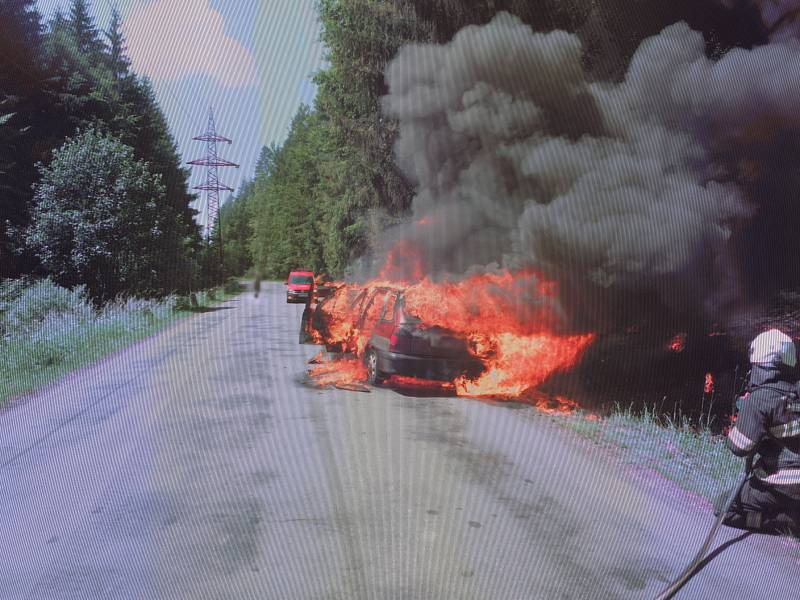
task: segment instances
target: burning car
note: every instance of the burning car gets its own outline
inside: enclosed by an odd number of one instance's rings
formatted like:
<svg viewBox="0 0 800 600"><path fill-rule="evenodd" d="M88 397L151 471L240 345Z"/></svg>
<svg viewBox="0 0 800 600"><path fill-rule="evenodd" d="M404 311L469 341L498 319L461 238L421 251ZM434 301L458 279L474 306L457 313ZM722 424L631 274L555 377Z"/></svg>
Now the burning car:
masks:
<svg viewBox="0 0 800 600"><path fill-rule="evenodd" d="M317 301L327 297L335 291L336 287L335 283L329 275L323 273L315 277L313 295L312 301L316 300Z"/></svg>
<svg viewBox="0 0 800 600"><path fill-rule="evenodd" d="M534 273L499 271L472 275L465 278L434 281L425 277L415 282L381 277L363 284L341 283L331 295L305 310L299 341L321 344L330 352L341 353L341 358L320 361L310 372L311 378L321 384L367 381L376 383L388 378L446 381L456 395L476 397L522 398L555 373L572 368L595 337L590 333L560 333L555 330L559 316L553 301L557 292L555 286Z"/></svg>
<svg viewBox="0 0 800 600"><path fill-rule="evenodd" d="M325 344L328 350L354 353L362 357L366 367L366 379L371 384L378 384L395 375L441 381L452 381L460 377L477 378L484 369L483 362L469 351L468 340L441 327L429 326L406 309L403 288L382 286L359 289L342 288L341 292L318 304L305 326L311 329L310 338ZM351 316L352 327L344 339L337 338L336 329L342 324L337 317L344 312Z"/></svg>
<svg viewBox="0 0 800 600"><path fill-rule="evenodd" d="M470 352L467 340L441 327L427 326L418 318L406 311L403 291L378 289L374 294L363 313L365 324L372 314L380 313L371 331L364 353L368 382L372 384L380 383L391 375L398 375L433 380L452 381L460 377L477 378L484 369L483 362Z"/></svg>

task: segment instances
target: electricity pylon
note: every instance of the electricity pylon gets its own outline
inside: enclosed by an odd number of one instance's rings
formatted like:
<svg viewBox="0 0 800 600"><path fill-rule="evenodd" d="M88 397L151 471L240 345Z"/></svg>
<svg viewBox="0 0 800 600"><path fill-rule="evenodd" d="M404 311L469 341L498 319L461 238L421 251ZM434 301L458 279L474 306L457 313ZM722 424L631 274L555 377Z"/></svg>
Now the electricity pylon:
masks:
<svg viewBox="0 0 800 600"><path fill-rule="evenodd" d="M209 244L213 238L215 228L220 251L220 261L222 261L222 242L221 227L218 222L219 216L219 191L234 192L232 188L221 182L218 177L218 167L232 167L239 168L239 165L219 157L217 153L217 142L231 144L233 141L217 134L212 107L210 107L206 132L199 136L191 138L194 140L206 142L207 149L205 157L187 162L189 165L206 167L206 182L192 189L206 191L207 197L207 213L205 237Z"/></svg>

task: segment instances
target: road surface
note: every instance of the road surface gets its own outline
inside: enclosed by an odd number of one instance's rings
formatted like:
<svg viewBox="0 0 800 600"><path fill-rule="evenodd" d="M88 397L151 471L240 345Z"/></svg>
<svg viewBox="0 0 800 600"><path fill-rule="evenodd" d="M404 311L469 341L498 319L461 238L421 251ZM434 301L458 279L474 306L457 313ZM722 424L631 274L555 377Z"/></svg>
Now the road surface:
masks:
<svg viewBox="0 0 800 600"><path fill-rule="evenodd" d="M258 300L249 292L214 311L186 318L171 328L0 412L0 589L1 599L174 598L360 599L367 598L649 599L689 561L711 521L707 510L662 481L625 467L611 452L577 439L531 408L513 409L466 399L416 397L383 388L367 393L316 389L305 383L306 362L316 349L296 344L302 307L283 303L284 286L267 283ZM752 536L730 545L685 588L679 599L795 598L800 576L797 549L780 539ZM722 541L736 538L736 531L725 530Z"/></svg>

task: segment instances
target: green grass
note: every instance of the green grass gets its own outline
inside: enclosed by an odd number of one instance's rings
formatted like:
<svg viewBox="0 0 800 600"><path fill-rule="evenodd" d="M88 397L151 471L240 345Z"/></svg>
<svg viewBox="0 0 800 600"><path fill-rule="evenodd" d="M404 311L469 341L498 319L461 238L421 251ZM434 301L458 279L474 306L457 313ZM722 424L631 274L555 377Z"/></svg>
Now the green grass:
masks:
<svg viewBox="0 0 800 600"><path fill-rule="evenodd" d="M112 353L162 330L177 319L195 312L201 312L239 293L224 290L197 293L197 307L193 306L188 299L173 297L162 300L130 299L111 303L100 309L95 309L83 296L81 290L68 291L44 280L22 289L18 287L3 297L3 291L8 292L8 286L0 290L0 401L0 408L13 398L36 391L75 370L90 364Z"/></svg>
<svg viewBox="0 0 800 600"><path fill-rule="evenodd" d="M686 490L713 501L724 488L731 486L742 467L741 460L733 456L725 446L723 436L712 433L707 424L693 425L685 418L679 421L666 417L658 417L654 411L645 410L640 413L618 407L607 417L597 417L581 413L556 418L557 423L583 437L602 445L618 448L627 463L649 467Z"/></svg>

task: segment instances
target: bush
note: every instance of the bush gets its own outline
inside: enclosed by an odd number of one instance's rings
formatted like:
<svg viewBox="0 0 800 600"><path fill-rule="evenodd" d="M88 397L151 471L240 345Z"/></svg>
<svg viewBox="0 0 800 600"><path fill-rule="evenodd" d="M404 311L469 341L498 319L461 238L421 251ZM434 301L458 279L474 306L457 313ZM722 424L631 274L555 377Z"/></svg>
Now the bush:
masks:
<svg viewBox="0 0 800 600"><path fill-rule="evenodd" d="M81 286L71 290L55 285L49 278L26 286L25 281L17 280L3 283L0 293L0 331L4 337L20 335L30 332L41 327L46 318L56 315L68 315L80 321L88 319L94 315L94 311L85 293L85 289Z"/></svg>
<svg viewBox="0 0 800 600"><path fill-rule="evenodd" d="M191 296L176 296L174 304L174 309L178 311L190 311L193 307Z"/></svg>
<svg viewBox="0 0 800 600"><path fill-rule="evenodd" d="M224 285L224 292L228 294L235 294L241 292L244 288L238 278L232 277L227 280Z"/></svg>
<svg viewBox="0 0 800 600"><path fill-rule="evenodd" d="M95 309L82 287L71 290L61 287L47 279L41 281L11 280L0 283L0 402L0 407L9 398L35 390L69 372L156 332L171 321L178 310L198 312L209 305L212 298L219 294L219 290L199 292L190 296L169 296L162 300L151 300L132 297L119 298Z"/></svg>
<svg viewBox="0 0 800 600"><path fill-rule="evenodd" d="M28 363L35 368L46 368L62 363L66 356L66 349L57 340L40 338L35 340L30 344L27 354Z"/></svg>
<svg viewBox="0 0 800 600"><path fill-rule="evenodd" d="M108 301L122 294L164 294L179 286L179 275L189 270L188 248L180 218L173 209L160 176L153 172L149 164L136 158L134 149L116 138L90 130L68 140L55 152L49 165L40 167L40 180L34 188L31 226L25 231L25 240L44 268L59 284L68 287L85 284L89 295L97 302Z"/></svg>
<svg viewBox="0 0 800 600"><path fill-rule="evenodd" d="M4 334L0 338L0 407L7 398L37 389L62 375L91 362L111 352L157 331L174 317L177 298L169 297L165 300L147 300L136 298L119 298L95 310L82 287L71 290L56 285L50 280L32 282L17 280L0 283L0 330Z"/></svg>

